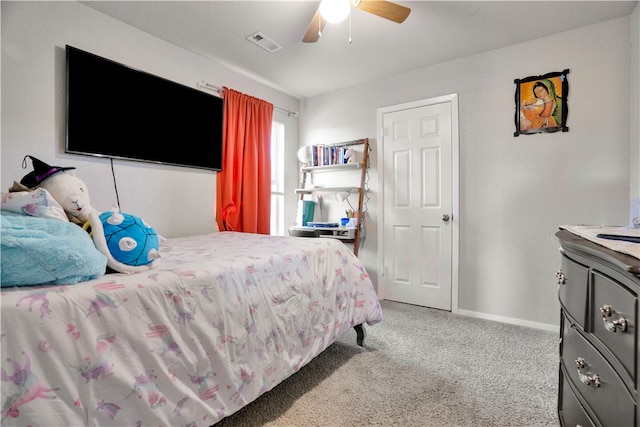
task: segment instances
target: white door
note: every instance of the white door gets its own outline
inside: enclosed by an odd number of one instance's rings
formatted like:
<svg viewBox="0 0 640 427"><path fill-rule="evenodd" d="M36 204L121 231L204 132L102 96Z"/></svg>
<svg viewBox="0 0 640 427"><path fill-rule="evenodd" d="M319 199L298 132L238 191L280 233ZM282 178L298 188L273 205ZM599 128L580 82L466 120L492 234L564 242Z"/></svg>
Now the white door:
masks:
<svg viewBox="0 0 640 427"><path fill-rule="evenodd" d="M383 298L391 300L451 311L452 307L453 239L454 206L453 189L453 133L457 134L452 117L452 102L448 100L431 104L382 113L383 135L383 266Z"/></svg>

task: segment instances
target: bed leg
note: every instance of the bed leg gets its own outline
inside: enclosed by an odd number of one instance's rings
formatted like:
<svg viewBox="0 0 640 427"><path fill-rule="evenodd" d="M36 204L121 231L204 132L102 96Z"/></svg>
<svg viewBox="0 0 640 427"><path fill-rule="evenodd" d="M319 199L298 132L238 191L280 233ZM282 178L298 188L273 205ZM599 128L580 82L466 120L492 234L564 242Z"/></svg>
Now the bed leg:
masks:
<svg viewBox="0 0 640 427"><path fill-rule="evenodd" d="M354 326L354 328L357 334L357 345L360 346L364 346L364 339L366 335L366 332L362 323Z"/></svg>

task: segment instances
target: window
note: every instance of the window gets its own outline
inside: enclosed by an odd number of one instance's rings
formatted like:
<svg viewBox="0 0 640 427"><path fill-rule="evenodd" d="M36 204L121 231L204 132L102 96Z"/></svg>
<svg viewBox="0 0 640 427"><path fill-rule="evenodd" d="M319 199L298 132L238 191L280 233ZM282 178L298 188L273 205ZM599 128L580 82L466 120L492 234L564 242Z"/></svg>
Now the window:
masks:
<svg viewBox="0 0 640 427"><path fill-rule="evenodd" d="M284 235L284 141L285 127L283 123L272 122L271 147L271 216L270 235Z"/></svg>

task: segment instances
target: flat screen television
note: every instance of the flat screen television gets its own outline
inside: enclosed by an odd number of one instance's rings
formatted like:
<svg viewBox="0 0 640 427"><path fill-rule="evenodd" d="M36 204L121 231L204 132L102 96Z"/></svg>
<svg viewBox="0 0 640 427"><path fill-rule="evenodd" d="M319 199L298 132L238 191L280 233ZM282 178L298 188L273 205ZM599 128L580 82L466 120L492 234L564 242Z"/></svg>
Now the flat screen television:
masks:
<svg viewBox="0 0 640 427"><path fill-rule="evenodd" d="M69 153L172 165L218 171L222 169L223 123L224 103L222 98L151 74L67 45L66 50L66 135L65 152Z"/></svg>

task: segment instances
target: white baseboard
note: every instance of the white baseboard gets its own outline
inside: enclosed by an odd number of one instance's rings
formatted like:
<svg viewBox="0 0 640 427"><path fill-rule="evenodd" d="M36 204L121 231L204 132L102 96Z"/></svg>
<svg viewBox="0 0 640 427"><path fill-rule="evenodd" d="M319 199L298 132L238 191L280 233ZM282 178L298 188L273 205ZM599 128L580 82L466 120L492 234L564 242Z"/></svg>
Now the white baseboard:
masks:
<svg viewBox="0 0 640 427"><path fill-rule="evenodd" d="M547 324L519 319L500 316L492 315L484 313L477 312L465 310L457 310L456 313L457 314L464 316L486 319L500 322L539 329L559 333L559 324Z"/></svg>

